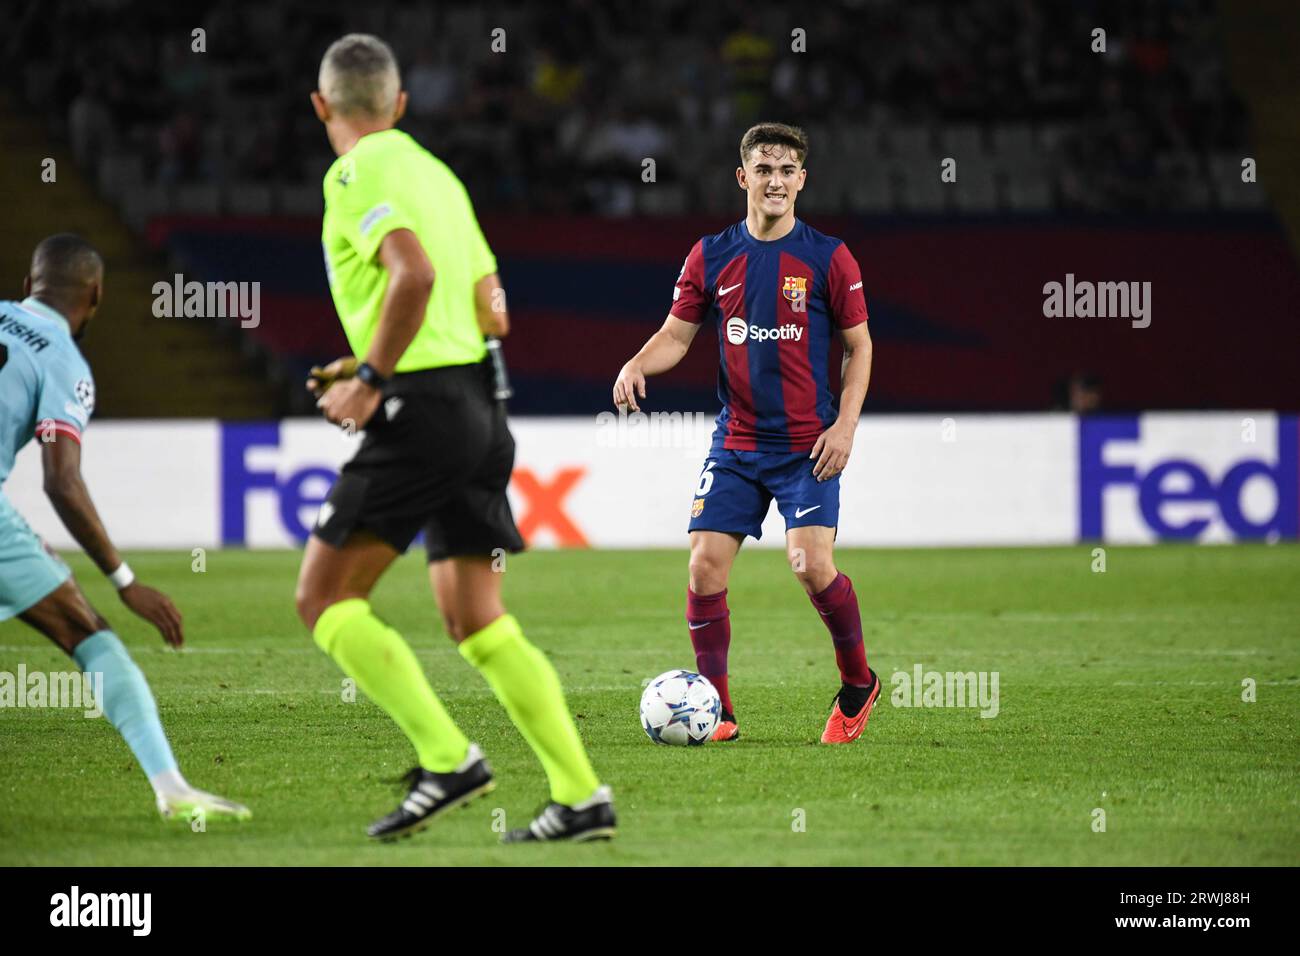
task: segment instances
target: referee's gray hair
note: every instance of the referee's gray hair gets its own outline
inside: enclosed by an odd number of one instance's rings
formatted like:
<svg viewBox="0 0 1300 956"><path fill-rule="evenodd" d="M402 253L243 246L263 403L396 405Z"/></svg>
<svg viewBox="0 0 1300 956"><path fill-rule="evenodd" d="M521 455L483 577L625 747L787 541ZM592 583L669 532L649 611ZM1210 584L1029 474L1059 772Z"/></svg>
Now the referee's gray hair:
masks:
<svg viewBox="0 0 1300 956"><path fill-rule="evenodd" d="M351 33L337 40L328 48L321 62L318 81L319 90L332 109L345 116L361 115L376 118L386 118L393 113L400 88L400 77L396 59L390 47L378 37L369 34Z"/></svg>

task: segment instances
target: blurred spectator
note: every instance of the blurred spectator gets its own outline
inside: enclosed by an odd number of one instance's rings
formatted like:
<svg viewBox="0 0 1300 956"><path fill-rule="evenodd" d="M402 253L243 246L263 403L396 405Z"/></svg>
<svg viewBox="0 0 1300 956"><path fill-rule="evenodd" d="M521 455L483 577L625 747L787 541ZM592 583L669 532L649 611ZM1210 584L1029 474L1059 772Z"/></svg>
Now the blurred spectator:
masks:
<svg viewBox="0 0 1300 956"><path fill-rule="evenodd" d="M1058 383L1053 406L1055 410L1068 411L1077 414L1090 414L1100 411L1102 406L1101 387L1101 380L1093 374L1085 371L1076 371L1067 378Z"/></svg>
<svg viewBox="0 0 1300 956"><path fill-rule="evenodd" d="M158 150L160 161L158 177L160 182L169 184L192 181L198 177L201 169L202 147L197 118L189 110L182 110L174 115L170 121L158 131Z"/></svg>
<svg viewBox="0 0 1300 956"><path fill-rule="evenodd" d="M882 151L863 160L879 169L898 156L887 142L900 127L921 127L906 157L935 148L950 125L978 126L1004 182L1040 182L1049 158L1052 181L1030 201L1103 213L1194 206L1207 195L1204 156L1246 148L1245 114L1228 84L1210 0L1044 4L1029 0L827 2L798 9L807 52L793 52L789 11L744 0L656 0L558 0L546 5L507 0L490 14L470 0L424 5L396 0L372 0L359 10L347 0L269 0L250 6L234 0L201 0L182 9L165 0L34 0L21 8L0 40L16 90L65 129L81 162L92 160L109 143L137 148L152 176L163 182L212 181L231 176L298 184L313 182L329 160L305 102L326 45L350 28L383 34L398 51L411 100L406 129L457 168L484 209L631 212L643 158L656 157L660 183L671 175L691 208L711 209L718 158L732 152L743 128L760 117L792 122ZM1107 24L1106 55L1091 52L1091 29ZM194 23L206 30L207 53L191 50ZM506 29L506 51L491 49L496 27ZM841 181L828 192L845 196L850 183ZM814 135L813 150L835 147ZM249 103L267 112L251 120Z"/></svg>
<svg viewBox="0 0 1300 956"><path fill-rule="evenodd" d="M79 164L84 166L104 152L112 143L115 137L113 118L101 89L101 77L88 74L83 82L81 91L74 99L69 109L69 138L74 156Z"/></svg>
<svg viewBox="0 0 1300 956"><path fill-rule="evenodd" d="M448 59L438 60L428 48L422 47L414 63L406 72L404 79L409 95L409 110L415 117L432 117L442 115L449 111L458 94L457 71Z"/></svg>

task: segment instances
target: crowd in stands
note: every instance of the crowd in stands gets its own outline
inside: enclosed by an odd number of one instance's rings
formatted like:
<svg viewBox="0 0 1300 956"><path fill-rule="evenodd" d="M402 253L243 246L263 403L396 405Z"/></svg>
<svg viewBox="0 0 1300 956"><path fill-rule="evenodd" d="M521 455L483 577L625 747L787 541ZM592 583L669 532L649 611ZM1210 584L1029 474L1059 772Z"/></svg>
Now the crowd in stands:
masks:
<svg viewBox="0 0 1300 956"><path fill-rule="evenodd" d="M418 2L330 0L171 2L164 0L38 0L10 20L1 42L18 97L42 114L88 168L115 162L100 181L113 191L262 187L274 210L279 194L315 196L331 154L308 100L327 43L351 29L378 33L395 47L411 101L404 127L458 171L481 209L523 213L619 215L731 209L737 141L747 125L764 118L797 123L811 133L809 205L848 213L947 209L1130 212L1247 204L1228 182L1248 139L1244 113L1228 82L1213 5L1195 0L963 0L883 0L764 5L748 0L550 0L546 3ZM937 174L943 157L958 159L958 189L944 193Z"/></svg>

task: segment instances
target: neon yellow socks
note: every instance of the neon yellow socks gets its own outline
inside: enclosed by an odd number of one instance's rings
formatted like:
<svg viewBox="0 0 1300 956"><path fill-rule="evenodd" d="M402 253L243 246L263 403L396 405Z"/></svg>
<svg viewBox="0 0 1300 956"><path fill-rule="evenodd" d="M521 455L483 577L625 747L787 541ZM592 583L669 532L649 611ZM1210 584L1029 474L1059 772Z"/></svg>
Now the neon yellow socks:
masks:
<svg viewBox="0 0 1300 956"><path fill-rule="evenodd" d="M313 632L314 639L348 676L397 723L416 749L421 767L436 772L449 772L464 762L469 742L449 716L429 684L413 651L400 635L374 615L367 600L353 598L331 605L319 618ZM505 614L458 645L463 656L480 671L542 763L549 780L553 801L572 806L590 798L599 784L567 707L558 676L547 658L525 638L516 618Z"/></svg>
<svg viewBox="0 0 1300 956"><path fill-rule="evenodd" d="M415 655L402 636L375 616L366 600L354 597L332 605L321 614L312 633L315 641L361 689L394 720L416 749L420 765L433 772L450 772L466 758L469 744L467 739L453 721L430 686Z"/></svg>
<svg viewBox="0 0 1300 956"><path fill-rule="evenodd" d="M521 733L539 758L549 779L552 800L571 807L589 798L599 785L566 704L558 676L546 656L526 639L516 619L507 613L464 640L459 646L461 654L481 672Z"/></svg>

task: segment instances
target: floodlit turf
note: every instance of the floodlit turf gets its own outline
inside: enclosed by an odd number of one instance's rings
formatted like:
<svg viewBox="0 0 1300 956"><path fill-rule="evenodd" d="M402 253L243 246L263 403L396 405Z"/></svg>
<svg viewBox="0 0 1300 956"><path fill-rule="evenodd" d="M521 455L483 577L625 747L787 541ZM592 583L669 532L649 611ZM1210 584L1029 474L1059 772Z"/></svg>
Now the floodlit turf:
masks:
<svg viewBox="0 0 1300 956"><path fill-rule="evenodd" d="M413 644L454 717L486 751L501 781L498 791L398 845L370 845L363 826L394 806L399 794L387 784L414 760L401 734L371 702L342 700L341 675L300 627L291 608L297 553L210 552L205 573L192 573L189 552L131 555L140 578L171 593L186 616L188 651L173 654L120 604L85 560L72 562L92 599L120 630L155 690L182 768L194 783L251 804L255 820L199 831L157 820L148 784L110 725L67 710L0 709L0 864L268 865L509 864L1059 864L1300 864L1300 551L1295 546L1108 548L1106 573L1093 573L1090 549L849 551L839 555L861 598L869 658L887 685L862 741L840 748L817 743L837 681L829 637L776 551L743 552L731 585L733 687L743 737L735 743L683 749L654 746L636 720L641 681L669 668L694 666L683 618L685 552L541 552L512 558L504 583L510 607L557 665L600 773L615 789L622 832L610 845L499 847L493 821L521 826L546 795L541 769L482 681L442 635L417 556L403 558L379 587L374 604ZM990 719L971 709L892 706L893 674L924 670L999 673L999 711ZM63 657L26 627L0 624L0 671L64 669ZM1257 701L1243 702L1243 680L1255 681Z"/></svg>

